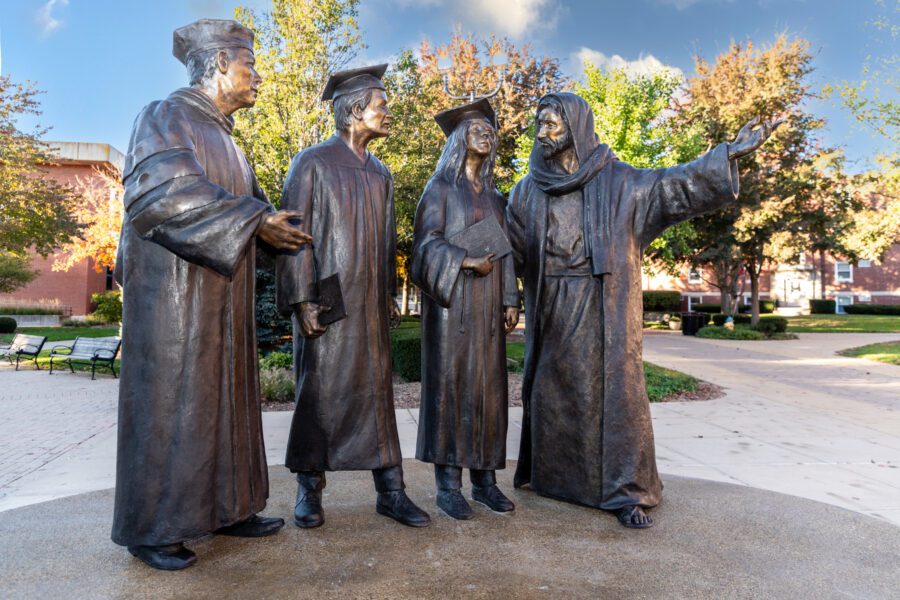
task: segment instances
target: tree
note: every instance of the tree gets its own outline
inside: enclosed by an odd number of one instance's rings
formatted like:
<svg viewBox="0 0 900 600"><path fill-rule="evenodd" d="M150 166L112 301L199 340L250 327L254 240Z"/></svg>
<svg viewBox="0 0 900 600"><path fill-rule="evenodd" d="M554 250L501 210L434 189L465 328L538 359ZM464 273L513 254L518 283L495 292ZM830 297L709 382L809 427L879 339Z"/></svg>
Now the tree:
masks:
<svg viewBox="0 0 900 600"><path fill-rule="evenodd" d="M234 135L256 173L261 186L275 206L279 205L283 185L290 162L294 154L329 137L334 129L328 104L321 100L321 94L330 73L346 67L364 46L361 41L357 18L359 0L272 0L271 10L260 13L241 6L235 10L235 19L255 31L256 68L263 79L255 107L236 112Z"/></svg>
<svg viewBox="0 0 900 600"><path fill-rule="evenodd" d="M758 49L752 42L735 43L711 65L699 55L695 57L696 75L688 81L688 99L680 106L678 118L687 126L700 127L708 147L730 141L743 124L755 117L771 118L780 115L785 123L762 148L740 162L740 200L715 214L700 218L694 225L698 235L695 251L687 259L695 265L715 257L713 261L735 260L728 269L720 265L715 269L722 273L738 273L744 268L751 284L752 323L758 323L760 278L764 266L785 255L787 249L772 242L779 240L790 240L804 222L806 202L815 189L816 172L813 166L819 151L814 133L824 125L823 121L806 112L803 104L813 96L809 89L808 76L813 70L809 43L801 38L790 39L783 33L770 45ZM720 290L734 289L733 281L718 281ZM723 294L723 311L732 308L730 299Z"/></svg>
<svg viewBox="0 0 900 600"><path fill-rule="evenodd" d="M38 272L30 268L30 261L28 257L0 250L0 293L10 293L26 285L36 278Z"/></svg>
<svg viewBox="0 0 900 600"><path fill-rule="evenodd" d="M68 243L60 247L60 254L55 260L52 267L53 271L67 271L82 260L91 259L95 270L99 272L114 268L124 210L124 189L119 171L111 168L95 168L91 177L77 177L74 192L78 199L73 214L82 225L81 232Z"/></svg>
<svg viewBox="0 0 900 600"><path fill-rule="evenodd" d="M47 147L39 139L48 130L38 127L30 133L19 130L16 125L18 117L29 114L40 115L38 93L33 86L14 83L9 76L0 76L0 251L22 255L31 250L45 256L69 240L78 230L78 223L72 213L72 199L69 188L49 179L43 166L53 162L53 158Z"/></svg>

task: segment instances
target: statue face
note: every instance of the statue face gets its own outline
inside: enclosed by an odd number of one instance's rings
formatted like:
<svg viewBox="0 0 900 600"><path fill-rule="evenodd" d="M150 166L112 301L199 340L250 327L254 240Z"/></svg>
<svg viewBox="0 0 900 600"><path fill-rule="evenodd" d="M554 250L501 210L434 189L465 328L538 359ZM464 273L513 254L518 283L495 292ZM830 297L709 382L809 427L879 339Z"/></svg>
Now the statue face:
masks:
<svg viewBox="0 0 900 600"><path fill-rule="evenodd" d="M262 83L262 79L255 69L255 58L253 52L245 48L240 48L232 54L233 58L228 64L227 70L224 75L223 92L232 105L243 108L253 106L257 100L258 87Z"/></svg>
<svg viewBox="0 0 900 600"><path fill-rule="evenodd" d="M481 156L489 156L493 150L496 142L496 133L492 125L484 120L474 120L469 124L466 136L466 145L469 152Z"/></svg>
<svg viewBox="0 0 900 600"><path fill-rule="evenodd" d="M541 147L542 156L546 160L553 159L572 146L573 142L570 131L563 118L557 111L549 107L545 107L538 112L537 123L538 130L537 140Z"/></svg>
<svg viewBox="0 0 900 600"><path fill-rule="evenodd" d="M388 106L386 93L382 90L372 90L371 97L367 107L359 114L359 119L354 121L361 130L372 132L373 137L387 137L390 133L390 126L392 118L392 114Z"/></svg>

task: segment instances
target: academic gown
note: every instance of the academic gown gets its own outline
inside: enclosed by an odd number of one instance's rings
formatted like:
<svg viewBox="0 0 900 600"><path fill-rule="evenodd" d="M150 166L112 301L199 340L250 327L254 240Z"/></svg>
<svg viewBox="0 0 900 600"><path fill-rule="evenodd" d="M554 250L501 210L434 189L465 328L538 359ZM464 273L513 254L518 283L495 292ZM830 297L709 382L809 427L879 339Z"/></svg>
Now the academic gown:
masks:
<svg viewBox="0 0 900 600"><path fill-rule="evenodd" d="M291 315L293 305L318 299L316 281L338 273L347 317L330 325L324 335L314 339L303 338L294 315L294 360L297 381L296 404L284 463L292 471L361 470L391 467L402 463L394 411L389 326L389 306L396 292L395 256L396 238L393 203L393 183L388 169L369 152L363 161L337 136L300 152L292 161L282 196L282 209L304 211L304 227L314 239L297 252L280 254L276 259L277 299L280 310Z"/></svg>
<svg viewBox="0 0 900 600"><path fill-rule="evenodd" d="M596 138L589 106L572 93L557 93L573 133L581 169L570 177L550 175L537 143L531 157L531 172L513 188L507 210L508 229L518 269L524 280L526 325L526 351L523 384L523 430L515 480L516 487L528 484L538 493L611 511L628 505L655 506L661 498L662 485L657 472L652 426L642 364L642 310L641 257L648 244L670 225L720 207L736 199L739 185L736 162L728 159L728 147L724 143L689 164L660 169L638 169L619 161Z"/></svg>
<svg viewBox="0 0 900 600"><path fill-rule="evenodd" d="M410 276L413 282L423 291L421 327L422 335L422 382L416 457L424 462L483 470L505 468L508 407L504 306L518 306L519 299L512 254L495 261L491 273L482 277L460 268L467 251L449 243L446 239L485 218L496 218L504 229L505 199L495 188L476 193L467 179L453 185L440 178L431 178L416 211Z"/></svg>
<svg viewBox="0 0 900 600"><path fill-rule="evenodd" d="M254 311L255 261L255 232L264 214L271 210L246 160L230 136L232 122L201 91L183 87L164 100L151 103L136 118L124 169L125 214L115 276L123 286L123 339L119 402L117 472L112 541L122 545L165 545L191 539L245 519L264 508L268 494L267 469L262 435Z"/></svg>

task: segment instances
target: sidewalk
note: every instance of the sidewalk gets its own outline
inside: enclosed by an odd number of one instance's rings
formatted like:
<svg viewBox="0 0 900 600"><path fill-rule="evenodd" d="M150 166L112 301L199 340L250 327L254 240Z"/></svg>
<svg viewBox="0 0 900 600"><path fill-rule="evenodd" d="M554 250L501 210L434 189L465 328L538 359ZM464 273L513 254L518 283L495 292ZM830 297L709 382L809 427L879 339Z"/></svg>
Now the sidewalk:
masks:
<svg viewBox="0 0 900 600"><path fill-rule="evenodd" d="M801 334L801 340L778 342L732 342L691 338L676 334L663 333L645 335L645 360L680 370L727 388L725 397L714 401L656 404L652 406L659 467L662 473L727 482L780 492L832 504L900 524L900 367L834 355L837 349L900 338L900 334ZM0 511L113 486L115 467L117 381L105 376L92 383L86 375L53 374L0 367ZM271 465L282 464L291 412L263 414L268 459ZM396 411L403 456L414 457L417 410ZM511 409L507 457L516 459L521 428L521 408Z"/></svg>

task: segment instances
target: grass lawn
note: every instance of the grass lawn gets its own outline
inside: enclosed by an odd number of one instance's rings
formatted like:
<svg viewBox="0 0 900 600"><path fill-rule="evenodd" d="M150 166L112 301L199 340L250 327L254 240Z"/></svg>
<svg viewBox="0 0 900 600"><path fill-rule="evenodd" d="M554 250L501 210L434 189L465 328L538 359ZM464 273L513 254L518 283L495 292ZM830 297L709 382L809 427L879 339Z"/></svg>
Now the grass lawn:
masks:
<svg viewBox="0 0 900 600"><path fill-rule="evenodd" d="M878 343L862 346L841 351L839 354L846 356L857 357L886 363L896 365L900 365L900 339L899 341Z"/></svg>
<svg viewBox="0 0 900 600"><path fill-rule="evenodd" d="M77 337L111 337L118 336L119 327L21 327L17 329L16 333L43 336L47 336L47 343L65 340L73 340ZM6 342L10 342L13 338L15 334L2 334L0 340Z"/></svg>
<svg viewBox="0 0 900 600"><path fill-rule="evenodd" d="M697 379L689 375L676 371L657 366L651 363L644 362L645 378L648 395L651 402L659 402L670 396L677 394L696 391L699 383ZM524 365L524 342L509 342L507 346L507 357L509 370L515 372L522 372Z"/></svg>
<svg viewBox="0 0 900 600"><path fill-rule="evenodd" d="M792 317L788 317L788 331L795 333L887 333L900 332L900 316L884 315L822 315L814 314Z"/></svg>

